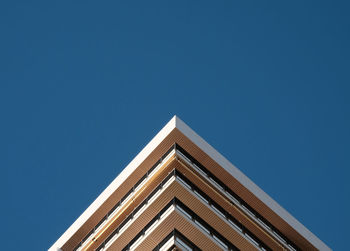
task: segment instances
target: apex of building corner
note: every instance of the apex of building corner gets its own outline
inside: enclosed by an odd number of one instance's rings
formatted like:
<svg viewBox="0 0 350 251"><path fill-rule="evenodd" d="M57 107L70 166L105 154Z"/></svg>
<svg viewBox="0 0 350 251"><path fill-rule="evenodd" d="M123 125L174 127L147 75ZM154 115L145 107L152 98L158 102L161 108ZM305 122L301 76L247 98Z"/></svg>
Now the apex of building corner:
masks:
<svg viewBox="0 0 350 251"><path fill-rule="evenodd" d="M177 127L179 123L184 122L178 117L180 116L174 115L170 120L168 123L170 123L175 127Z"/></svg>
<svg viewBox="0 0 350 251"><path fill-rule="evenodd" d="M168 122L144 148L124 169L113 181L69 228L66 231L55 243L49 250L59 250L73 235L93 214L113 193L146 158L160 145L162 141L168 138L175 129L179 131L178 137L186 138L211 159L226 171L258 199L268 207L301 235L317 248L321 250L331 250L325 244L306 228L275 201L262 190L238 169L215 149L210 145L175 114Z"/></svg>

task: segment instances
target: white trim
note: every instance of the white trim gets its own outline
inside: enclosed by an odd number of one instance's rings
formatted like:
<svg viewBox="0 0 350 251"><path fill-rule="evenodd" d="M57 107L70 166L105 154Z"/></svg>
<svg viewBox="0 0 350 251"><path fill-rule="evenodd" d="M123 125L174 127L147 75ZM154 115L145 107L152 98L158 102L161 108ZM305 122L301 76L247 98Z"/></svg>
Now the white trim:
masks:
<svg viewBox="0 0 350 251"><path fill-rule="evenodd" d="M234 226L234 230L241 236L252 243L252 244L256 245L256 241L252 242L251 239L250 235L248 239L246 232L245 234L240 227L236 225L233 221L225 217L226 216L213 205L211 203L211 206L207 200L204 201L207 203L203 204L214 214L215 214L225 222L229 225L231 225L230 224ZM196 193L196 190L192 190L192 187L188 188L181 182L178 183L183 186L183 188L196 197L200 202L200 198L205 199L198 194L200 193ZM178 209L179 209L185 214L189 217L187 218L193 218L178 205L176 205ZM192 219L196 224L207 231L203 225L202 225L197 221ZM176 177L177 179L180 177ZM209 234L211 233L209 232L208 232ZM258 245L257 245L258 247L260 246Z"/></svg>
<svg viewBox="0 0 350 251"><path fill-rule="evenodd" d="M193 249L188 246L185 242L180 239L181 238L176 237L175 240L175 245L176 245L182 248L183 250L188 251L192 251Z"/></svg>
<svg viewBox="0 0 350 251"><path fill-rule="evenodd" d="M171 213L176 211L176 209L174 205L171 205L162 216L158 219L147 229L145 231L144 235L135 243L130 247L132 247L131 250L135 250L149 235L150 234L155 230L157 226L163 222L163 221L167 219L167 215L168 217Z"/></svg>
<svg viewBox="0 0 350 251"><path fill-rule="evenodd" d="M300 234L319 250L331 250L329 247L312 233L303 225L276 202L245 175L222 155L217 151L195 132L180 119L176 116L176 128L179 130L196 145L211 158L228 172L246 188L265 204L280 217L285 221Z"/></svg>
<svg viewBox="0 0 350 251"><path fill-rule="evenodd" d="M218 242L217 240L217 236L215 239L214 235L211 235L205 227L197 221L195 221L192 217L188 217L188 216L187 212L178 205L175 206L175 211L182 216L186 216L183 218L186 219L188 223L189 223L201 232L206 236L208 237L208 239L212 241L216 246L220 246L221 242L222 241Z"/></svg>
<svg viewBox="0 0 350 251"><path fill-rule="evenodd" d="M170 247L175 244L175 238L173 235L164 245L159 248L159 251L164 251L169 250Z"/></svg>
<svg viewBox="0 0 350 251"><path fill-rule="evenodd" d="M127 178L152 152L169 134L176 126L176 116L174 116L162 129L143 149L124 169L112 182L97 198L82 214L63 234L50 248L49 251L55 251L60 248L72 237L74 233L80 229L80 228L93 214L113 193Z"/></svg>

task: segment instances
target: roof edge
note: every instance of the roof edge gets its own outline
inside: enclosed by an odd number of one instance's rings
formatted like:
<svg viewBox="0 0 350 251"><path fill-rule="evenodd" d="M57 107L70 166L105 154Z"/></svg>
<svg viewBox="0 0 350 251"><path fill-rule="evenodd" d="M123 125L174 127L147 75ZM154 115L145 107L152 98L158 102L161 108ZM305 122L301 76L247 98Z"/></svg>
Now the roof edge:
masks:
<svg viewBox="0 0 350 251"><path fill-rule="evenodd" d="M179 130L205 153L222 167L236 179L245 187L280 217L285 221L314 246L318 249L323 250L331 250L327 245L316 236L273 199L244 174L221 154L216 150L208 143L194 131L184 122L178 117L174 116L176 127Z"/></svg>
<svg viewBox="0 0 350 251"><path fill-rule="evenodd" d="M61 248L73 235L93 214L112 194L126 179L130 175L148 156L176 127L176 122L179 120L175 115L153 138L136 156L121 172L93 202L78 218L62 235L49 249L49 251L54 251L61 250Z"/></svg>

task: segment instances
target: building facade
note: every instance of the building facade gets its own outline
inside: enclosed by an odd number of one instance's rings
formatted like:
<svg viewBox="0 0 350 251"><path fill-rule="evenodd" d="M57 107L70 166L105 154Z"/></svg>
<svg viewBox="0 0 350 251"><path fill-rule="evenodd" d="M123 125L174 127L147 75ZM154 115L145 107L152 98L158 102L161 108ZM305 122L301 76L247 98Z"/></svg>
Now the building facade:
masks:
<svg viewBox="0 0 350 251"><path fill-rule="evenodd" d="M327 246L263 191L183 122L175 116L131 162L58 240L49 250L165 250L307 250L330 250Z"/></svg>

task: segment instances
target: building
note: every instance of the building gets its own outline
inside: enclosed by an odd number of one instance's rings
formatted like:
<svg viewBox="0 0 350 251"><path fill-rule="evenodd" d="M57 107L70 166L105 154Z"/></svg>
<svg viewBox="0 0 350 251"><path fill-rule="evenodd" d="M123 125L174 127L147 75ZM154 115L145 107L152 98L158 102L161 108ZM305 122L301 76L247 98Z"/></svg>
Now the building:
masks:
<svg viewBox="0 0 350 251"><path fill-rule="evenodd" d="M330 250L327 246L257 186L240 171L178 118L174 117L147 145L55 243L49 250L190 250Z"/></svg>

